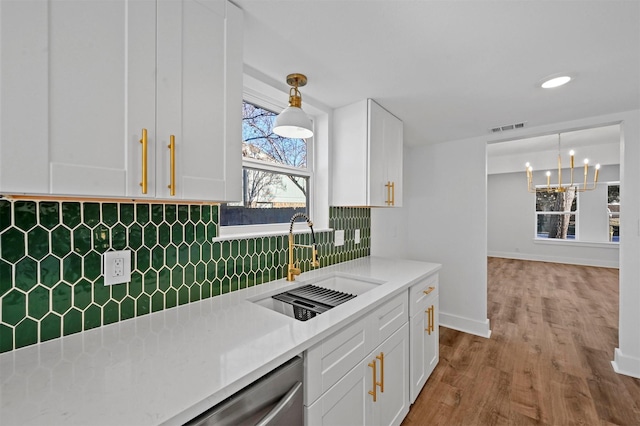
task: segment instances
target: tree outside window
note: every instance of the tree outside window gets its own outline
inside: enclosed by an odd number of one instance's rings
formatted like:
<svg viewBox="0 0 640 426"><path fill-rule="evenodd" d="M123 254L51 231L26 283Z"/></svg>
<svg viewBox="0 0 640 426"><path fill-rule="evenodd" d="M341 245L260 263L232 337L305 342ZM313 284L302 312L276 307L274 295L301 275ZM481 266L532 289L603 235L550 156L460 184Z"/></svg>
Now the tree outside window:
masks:
<svg viewBox="0 0 640 426"><path fill-rule="evenodd" d="M546 192L544 191L536 193L536 213L537 219L536 238L562 239L576 239L577 195L574 188L568 188L562 192Z"/></svg>

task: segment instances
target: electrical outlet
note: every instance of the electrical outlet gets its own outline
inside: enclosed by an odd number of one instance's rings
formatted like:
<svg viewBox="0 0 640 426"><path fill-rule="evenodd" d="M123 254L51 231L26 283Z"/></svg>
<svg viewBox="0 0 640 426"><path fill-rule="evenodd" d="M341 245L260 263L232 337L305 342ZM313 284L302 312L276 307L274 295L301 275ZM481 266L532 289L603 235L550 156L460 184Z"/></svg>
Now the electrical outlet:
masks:
<svg viewBox="0 0 640 426"><path fill-rule="evenodd" d="M354 243L356 244L360 244L360 229L356 229L355 231L354 238Z"/></svg>
<svg viewBox="0 0 640 426"><path fill-rule="evenodd" d="M344 237L345 231L343 230L336 230L334 234L334 243L336 247L339 246L343 246L345 241L344 242Z"/></svg>
<svg viewBox="0 0 640 426"><path fill-rule="evenodd" d="M131 250L123 250L121 251L108 251L103 254L103 266L104 284L107 285L126 283L131 281Z"/></svg>
<svg viewBox="0 0 640 426"><path fill-rule="evenodd" d="M113 276L118 277L120 277L124 275L124 258L119 257L114 259L114 263L113 264L114 268L113 272Z"/></svg>

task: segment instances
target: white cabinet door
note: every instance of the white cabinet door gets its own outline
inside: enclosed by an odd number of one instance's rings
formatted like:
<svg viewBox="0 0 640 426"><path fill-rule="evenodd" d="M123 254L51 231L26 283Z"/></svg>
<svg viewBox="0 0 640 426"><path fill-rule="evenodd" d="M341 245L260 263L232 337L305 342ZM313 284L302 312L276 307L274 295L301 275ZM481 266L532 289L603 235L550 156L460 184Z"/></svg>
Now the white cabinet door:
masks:
<svg viewBox="0 0 640 426"><path fill-rule="evenodd" d="M385 165L387 174L385 185L389 182L394 185L389 189L385 188L385 195L390 194L392 203L390 205L397 207L401 207L403 202L403 123L396 117L386 111L383 130L384 140Z"/></svg>
<svg viewBox="0 0 640 426"><path fill-rule="evenodd" d="M409 398L409 327L406 323L375 350L373 355L379 362L378 381L382 382L384 386L378 388L377 402L373 403L375 424L382 426L399 425L408 413L410 405Z"/></svg>
<svg viewBox="0 0 640 426"><path fill-rule="evenodd" d="M371 388L371 377L366 364L359 364L351 370L329 390L310 406L305 408L305 425L310 426L341 426L368 425L372 424L372 405L367 403L367 399L372 397L367 393Z"/></svg>
<svg viewBox="0 0 640 426"><path fill-rule="evenodd" d="M155 67L155 2L131 0L127 1L74 1L49 1L49 125L49 156L51 180L50 192L54 194L115 196L127 196L127 143L136 143L128 138L129 132L139 135L141 127L154 122L154 90L153 79Z"/></svg>
<svg viewBox="0 0 640 426"><path fill-rule="evenodd" d="M438 317L439 313L439 298L437 294L434 297L433 303L430 306L432 310L431 317L431 334L427 333L428 336L425 348L425 362L427 366L426 371L427 378L429 377L435 368L439 361L439 321Z"/></svg>
<svg viewBox="0 0 640 426"><path fill-rule="evenodd" d="M334 180L332 205L402 206L402 199L403 126L401 121L371 99L338 108L334 113L333 179Z"/></svg>
<svg viewBox="0 0 640 426"><path fill-rule="evenodd" d="M402 206L402 189L403 129L402 122L379 105L369 99L369 190L370 206Z"/></svg>
<svg viewBox="0 0 640 426"><path fill-rule="evenodd" d="M47 64L47 41L48 15L47 4L43 2L17 0L0 2L0 104L0 191L5 193L10 192L47 193L49 188L48 155L48 114L47 95L48 91Z"/></svg>
<svg viewBox="0 0 640 426"><path fill-rule="evenodd" d="M239 197L241 181L241 115L242 89L242 15L240 10L231 4L221 0L170 0L158 2L158 33L157 126L156 130L158 167L156 196L162 198L174 197L169 188L170 183L175 182L175 196L182 199L225 200ZM174 179L169 146L171 134L175 137L175 175Z"/></svg>
<svg viewBox="0 0 640 426"><path fill-rule="evenodd" d="M439 361L439 332L438 309L438 293L431 293L421 308L422 310L415 313L410 320L410 393L411 403L414 403L420 392Z"/></svg>

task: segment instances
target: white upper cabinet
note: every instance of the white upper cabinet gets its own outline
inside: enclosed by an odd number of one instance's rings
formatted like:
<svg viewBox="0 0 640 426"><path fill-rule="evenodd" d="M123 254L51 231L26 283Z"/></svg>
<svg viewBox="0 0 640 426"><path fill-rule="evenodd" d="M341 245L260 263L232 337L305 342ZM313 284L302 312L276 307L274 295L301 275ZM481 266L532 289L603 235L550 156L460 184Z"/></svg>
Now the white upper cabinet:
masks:
<svg viewBox="0 0 640 426"><path fill-rule="evenodd" d="M334 115L333 160L333 206L402 206L403 125L401 121L370 98L335 110Z"/></svg>
<svg viewBox="0 0 640 426"><path fill-rule="evenodd" d="M206 200L222 201L239 198L241 181L242 12L224 0L105 0L31 1L2 1L1 90L0 191L7 193L25 193L67 195ZM169 147L172 135L175 142L173 167ZM146 132L146 151L141 142ZM173 181L175 196L168 187ZM141 184L146 180L146 195Z"/></svg>
<svg viewBox="0 0 640 426"><path fill-rule="evenodd" d="M172 181L171 155L169 147L171 134L175 136L175 196L186 199L237 200L241 198L241 150L242 72L242 12L231 4L217 0L195 1L158 1L158 42L157 115L156 138L160 148L157 154L161 165L156 175L158 182L157 195L162 198L171 198L169 186Z"/></svg>

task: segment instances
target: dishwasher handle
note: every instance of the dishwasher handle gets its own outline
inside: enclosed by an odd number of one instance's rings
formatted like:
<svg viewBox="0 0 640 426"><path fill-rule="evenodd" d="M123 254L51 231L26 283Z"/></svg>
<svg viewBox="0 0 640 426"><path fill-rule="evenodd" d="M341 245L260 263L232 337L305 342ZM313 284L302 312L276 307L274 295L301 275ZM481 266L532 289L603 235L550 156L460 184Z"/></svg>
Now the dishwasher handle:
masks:
<svg viewBox="0 0 640 426"><path fill-rule="evenodd" d="M297 382L282 398L273 409L258 422L255 426L270 426L280 424L280 417L288 411L286 410L296 403L296 399L299 399L301 405L302 397L302 382Z"/></svg>

